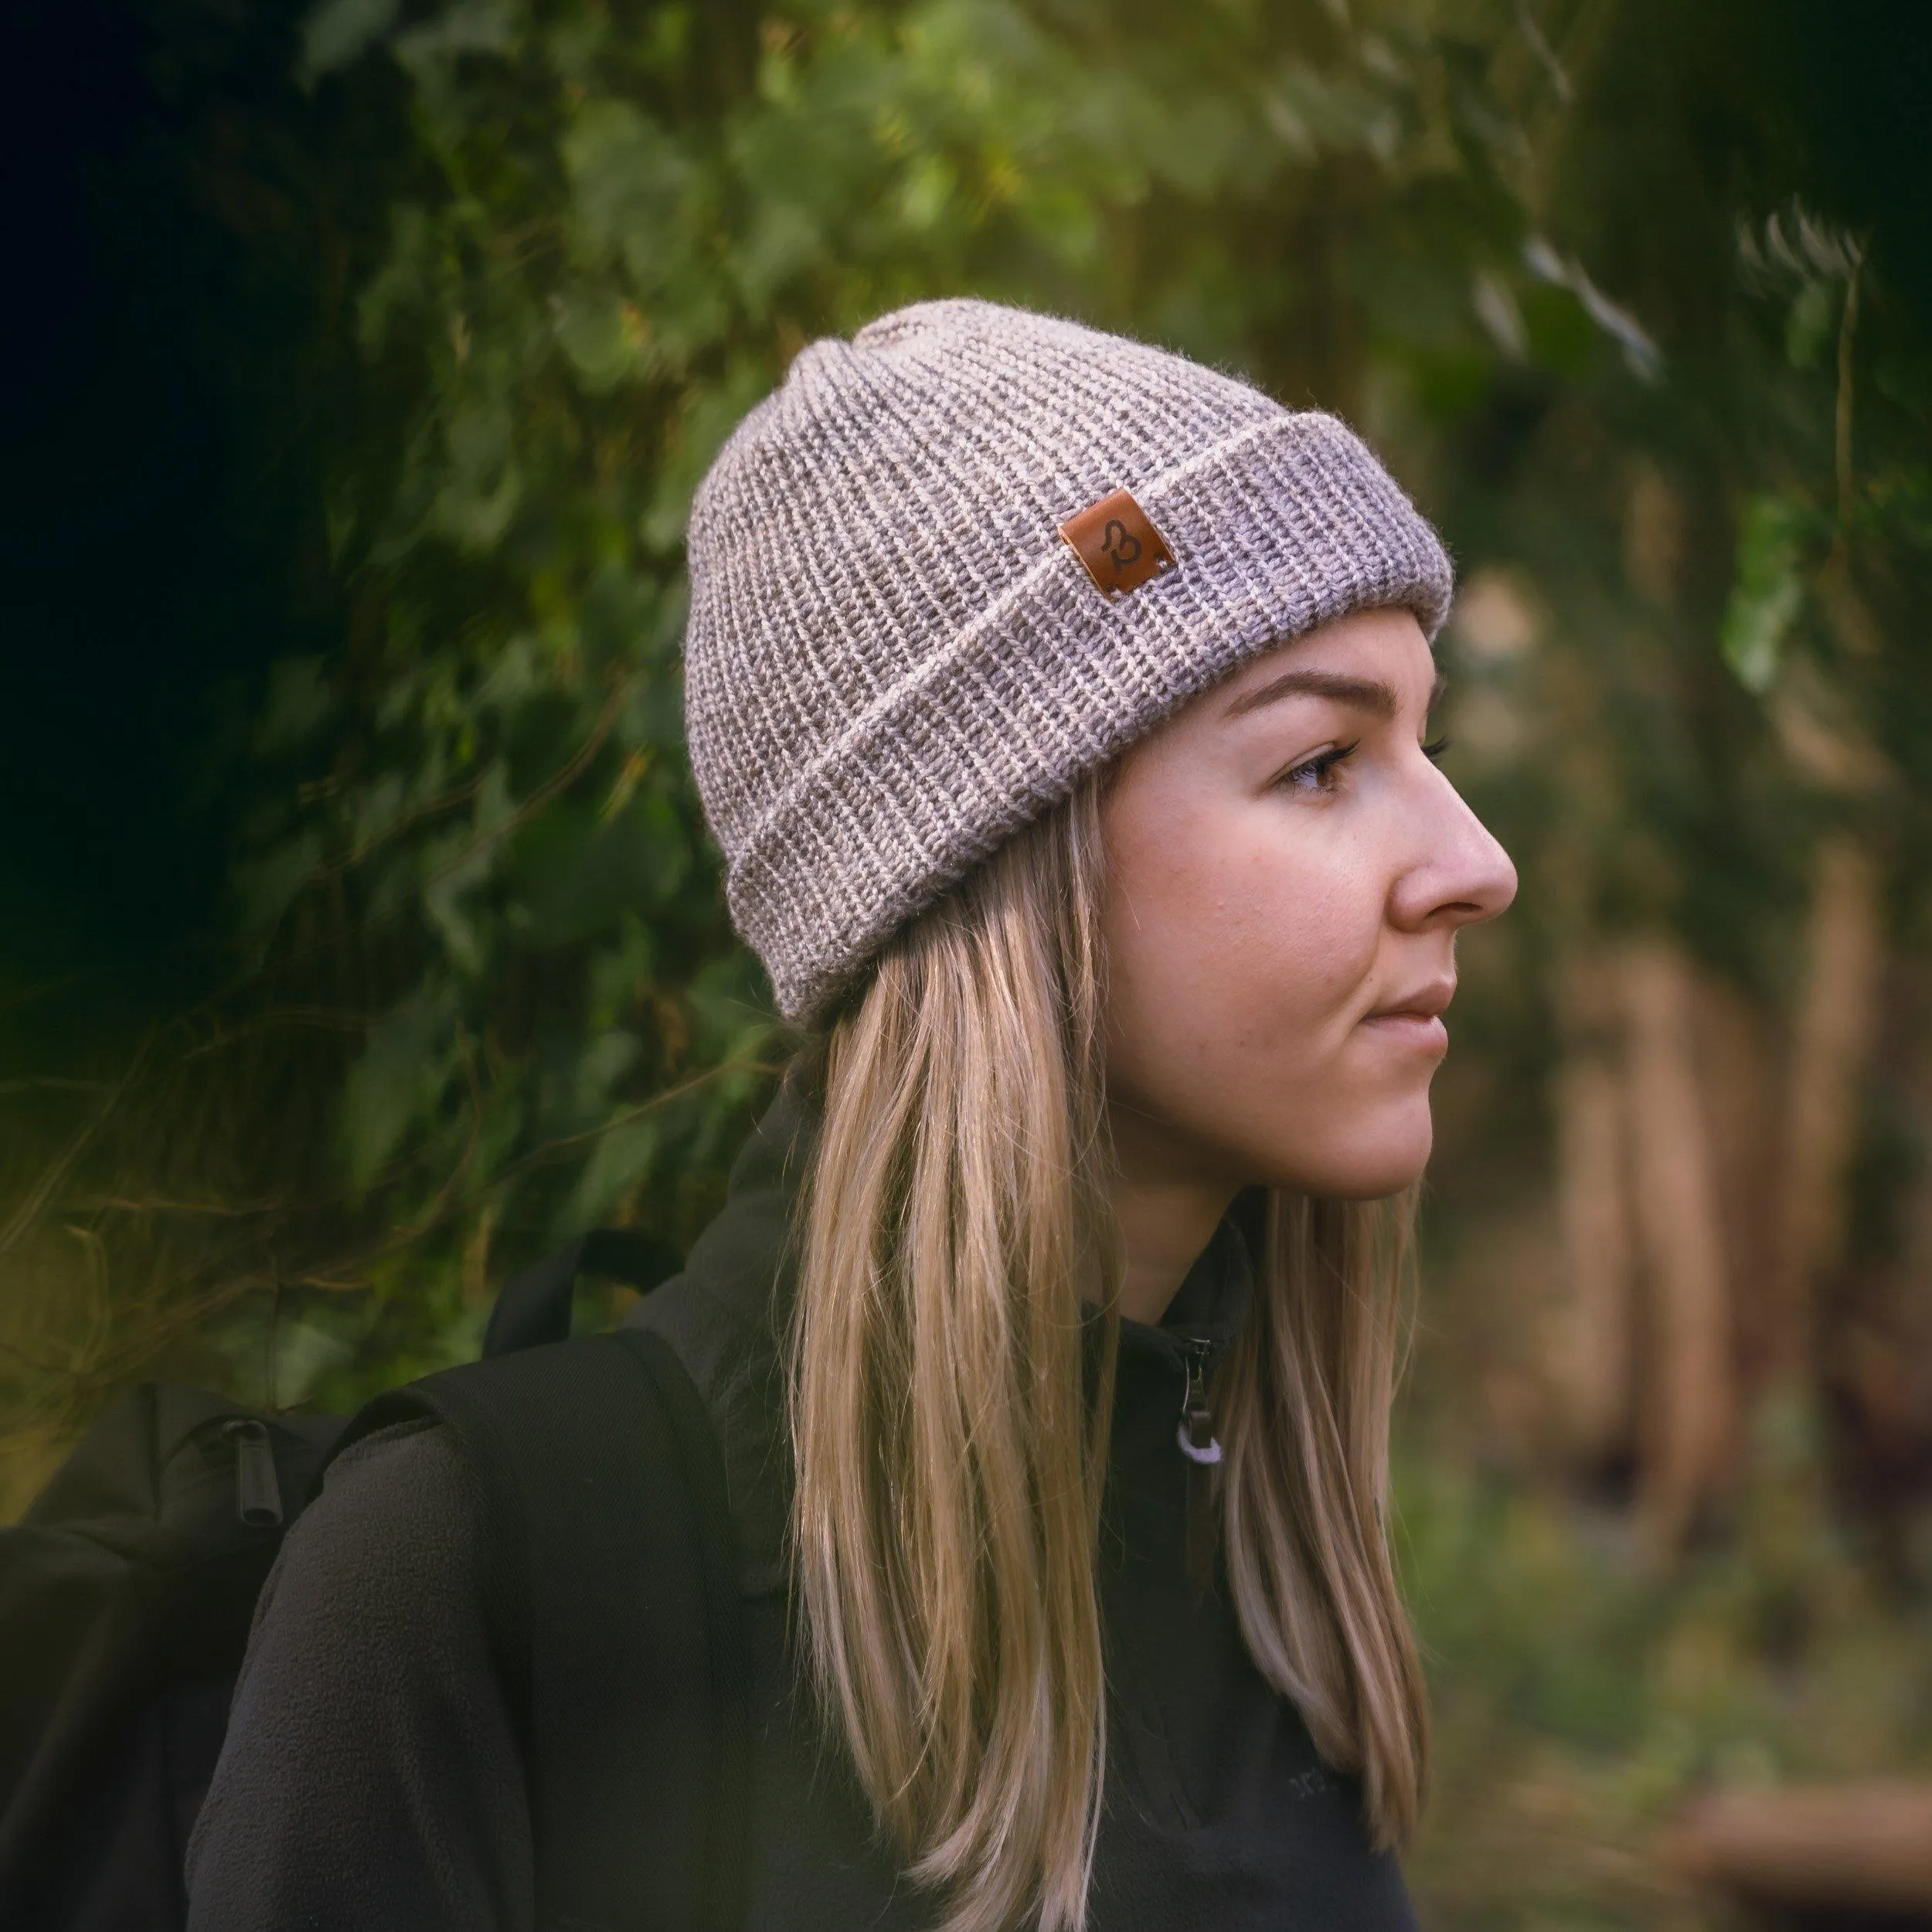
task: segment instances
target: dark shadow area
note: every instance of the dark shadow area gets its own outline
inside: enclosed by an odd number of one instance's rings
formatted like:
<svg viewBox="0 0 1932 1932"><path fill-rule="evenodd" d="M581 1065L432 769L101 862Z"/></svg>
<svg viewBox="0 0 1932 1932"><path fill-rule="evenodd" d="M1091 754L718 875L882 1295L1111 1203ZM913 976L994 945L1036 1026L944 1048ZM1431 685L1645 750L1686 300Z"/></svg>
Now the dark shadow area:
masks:
<svg viewBox="0 0 1932 1932"><path fill-rule="evenodd" d="M0 319L0 1055L14 1073L93 1059L205 988L223 971L221 896L243 774L240 753L260 672L274 657L338 635L341 614L326 569L315 455L349 370L338 318L357 243L338 212L395 146L380 87L311 98L293 80L298 5L227 6L192 0L128 7L83 2L12 5L0 23L9 294Z"/></svg>

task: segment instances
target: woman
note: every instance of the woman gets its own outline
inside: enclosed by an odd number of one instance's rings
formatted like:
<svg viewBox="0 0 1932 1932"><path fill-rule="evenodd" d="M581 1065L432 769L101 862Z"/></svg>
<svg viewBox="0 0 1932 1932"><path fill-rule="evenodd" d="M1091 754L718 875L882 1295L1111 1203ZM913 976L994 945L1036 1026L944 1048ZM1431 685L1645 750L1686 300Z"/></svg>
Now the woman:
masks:
<svg viewBox="0 0 1932 1932"><path fill-rule="evenodd" d="M747 1924L768 1929L1410 1926L1392 1851L1415 1822L1423 1782L1424 1692L1384 1534L1396 1293L1461 928L1507 906L1512 869L1436 768L1426 731L1451 571L1434 533L1349 430L1177 357L1062 321L971 301L920 304L807 350L719 455L693 505L685 711L695 773L727 862L731 910L807 1042L684 1274L638 1308L692 1371L723 1450L755 1685ZM529 1815L480 1603L475 1500L454 1445L435 1428L368 1439L339 1463L272 1578L189 1868L195 1927L532 1926Z"/></svg>

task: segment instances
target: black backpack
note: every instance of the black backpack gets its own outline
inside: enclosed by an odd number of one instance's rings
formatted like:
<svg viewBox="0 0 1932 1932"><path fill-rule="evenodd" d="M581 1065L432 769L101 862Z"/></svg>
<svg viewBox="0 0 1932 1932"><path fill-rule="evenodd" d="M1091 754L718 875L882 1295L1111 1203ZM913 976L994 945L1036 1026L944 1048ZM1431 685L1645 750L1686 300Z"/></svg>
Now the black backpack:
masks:
<svg viewBox="0 0 1932 1932"><path fill-rule="evenodd" d="M51 1932L178 1932L186 1918L182 1858L219 1753L256 1598L285 1532L336 1453L373 1430L419 1417L450 1424L485 1485L488 1612L526 1756L541 1923L620 1930L735 1925L743 1880L747 1723L743 1641L719 1449L698 1390L662 1337L638 1328L568 1340L572 1287L580 1271L650 1287L676 1265L655 1242L607 1229L584 1236L507 1283L492 1314L481 1359L381 1396L353 1419L261 1414L181 1385L142 1384L104 1413L16 1526L0 1530L0 1926Z"/></svg>

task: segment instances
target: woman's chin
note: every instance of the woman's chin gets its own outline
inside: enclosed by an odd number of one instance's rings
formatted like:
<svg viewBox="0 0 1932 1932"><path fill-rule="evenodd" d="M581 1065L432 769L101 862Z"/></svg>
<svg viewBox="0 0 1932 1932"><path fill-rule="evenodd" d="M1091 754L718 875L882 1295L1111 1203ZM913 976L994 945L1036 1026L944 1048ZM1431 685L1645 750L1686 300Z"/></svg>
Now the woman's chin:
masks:
<svg viewBox="0 0 1932 1932"><path fill-rule="evenodd" d="M1418 1106L1405 1106L1390 1117L1362 1123L1352 1131L1332 1135L1318 1150L1301 1151L1303 1157L1271 1163L1277 1176L1270 1184L1294 1192L1339 1199L1371 1199L1399 1195L1422 1178L1433 1148L1433 1125L1426 1099Z"/></svg>

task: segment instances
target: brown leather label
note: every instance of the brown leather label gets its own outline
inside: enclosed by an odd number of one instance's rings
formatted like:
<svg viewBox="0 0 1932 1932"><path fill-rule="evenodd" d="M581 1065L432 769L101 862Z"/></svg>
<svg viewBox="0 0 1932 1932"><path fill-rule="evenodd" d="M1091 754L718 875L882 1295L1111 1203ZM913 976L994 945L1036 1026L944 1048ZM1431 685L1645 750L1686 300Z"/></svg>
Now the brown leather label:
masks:
<svg viewBox="0 0 1932 1932"><path fill-rule="evenodd" d="M1059 532L1078 556L1098 589L1111 600L1175 568L1175 561L1165 542L1129 491L1118 488L1058 526Z"/></svg>

